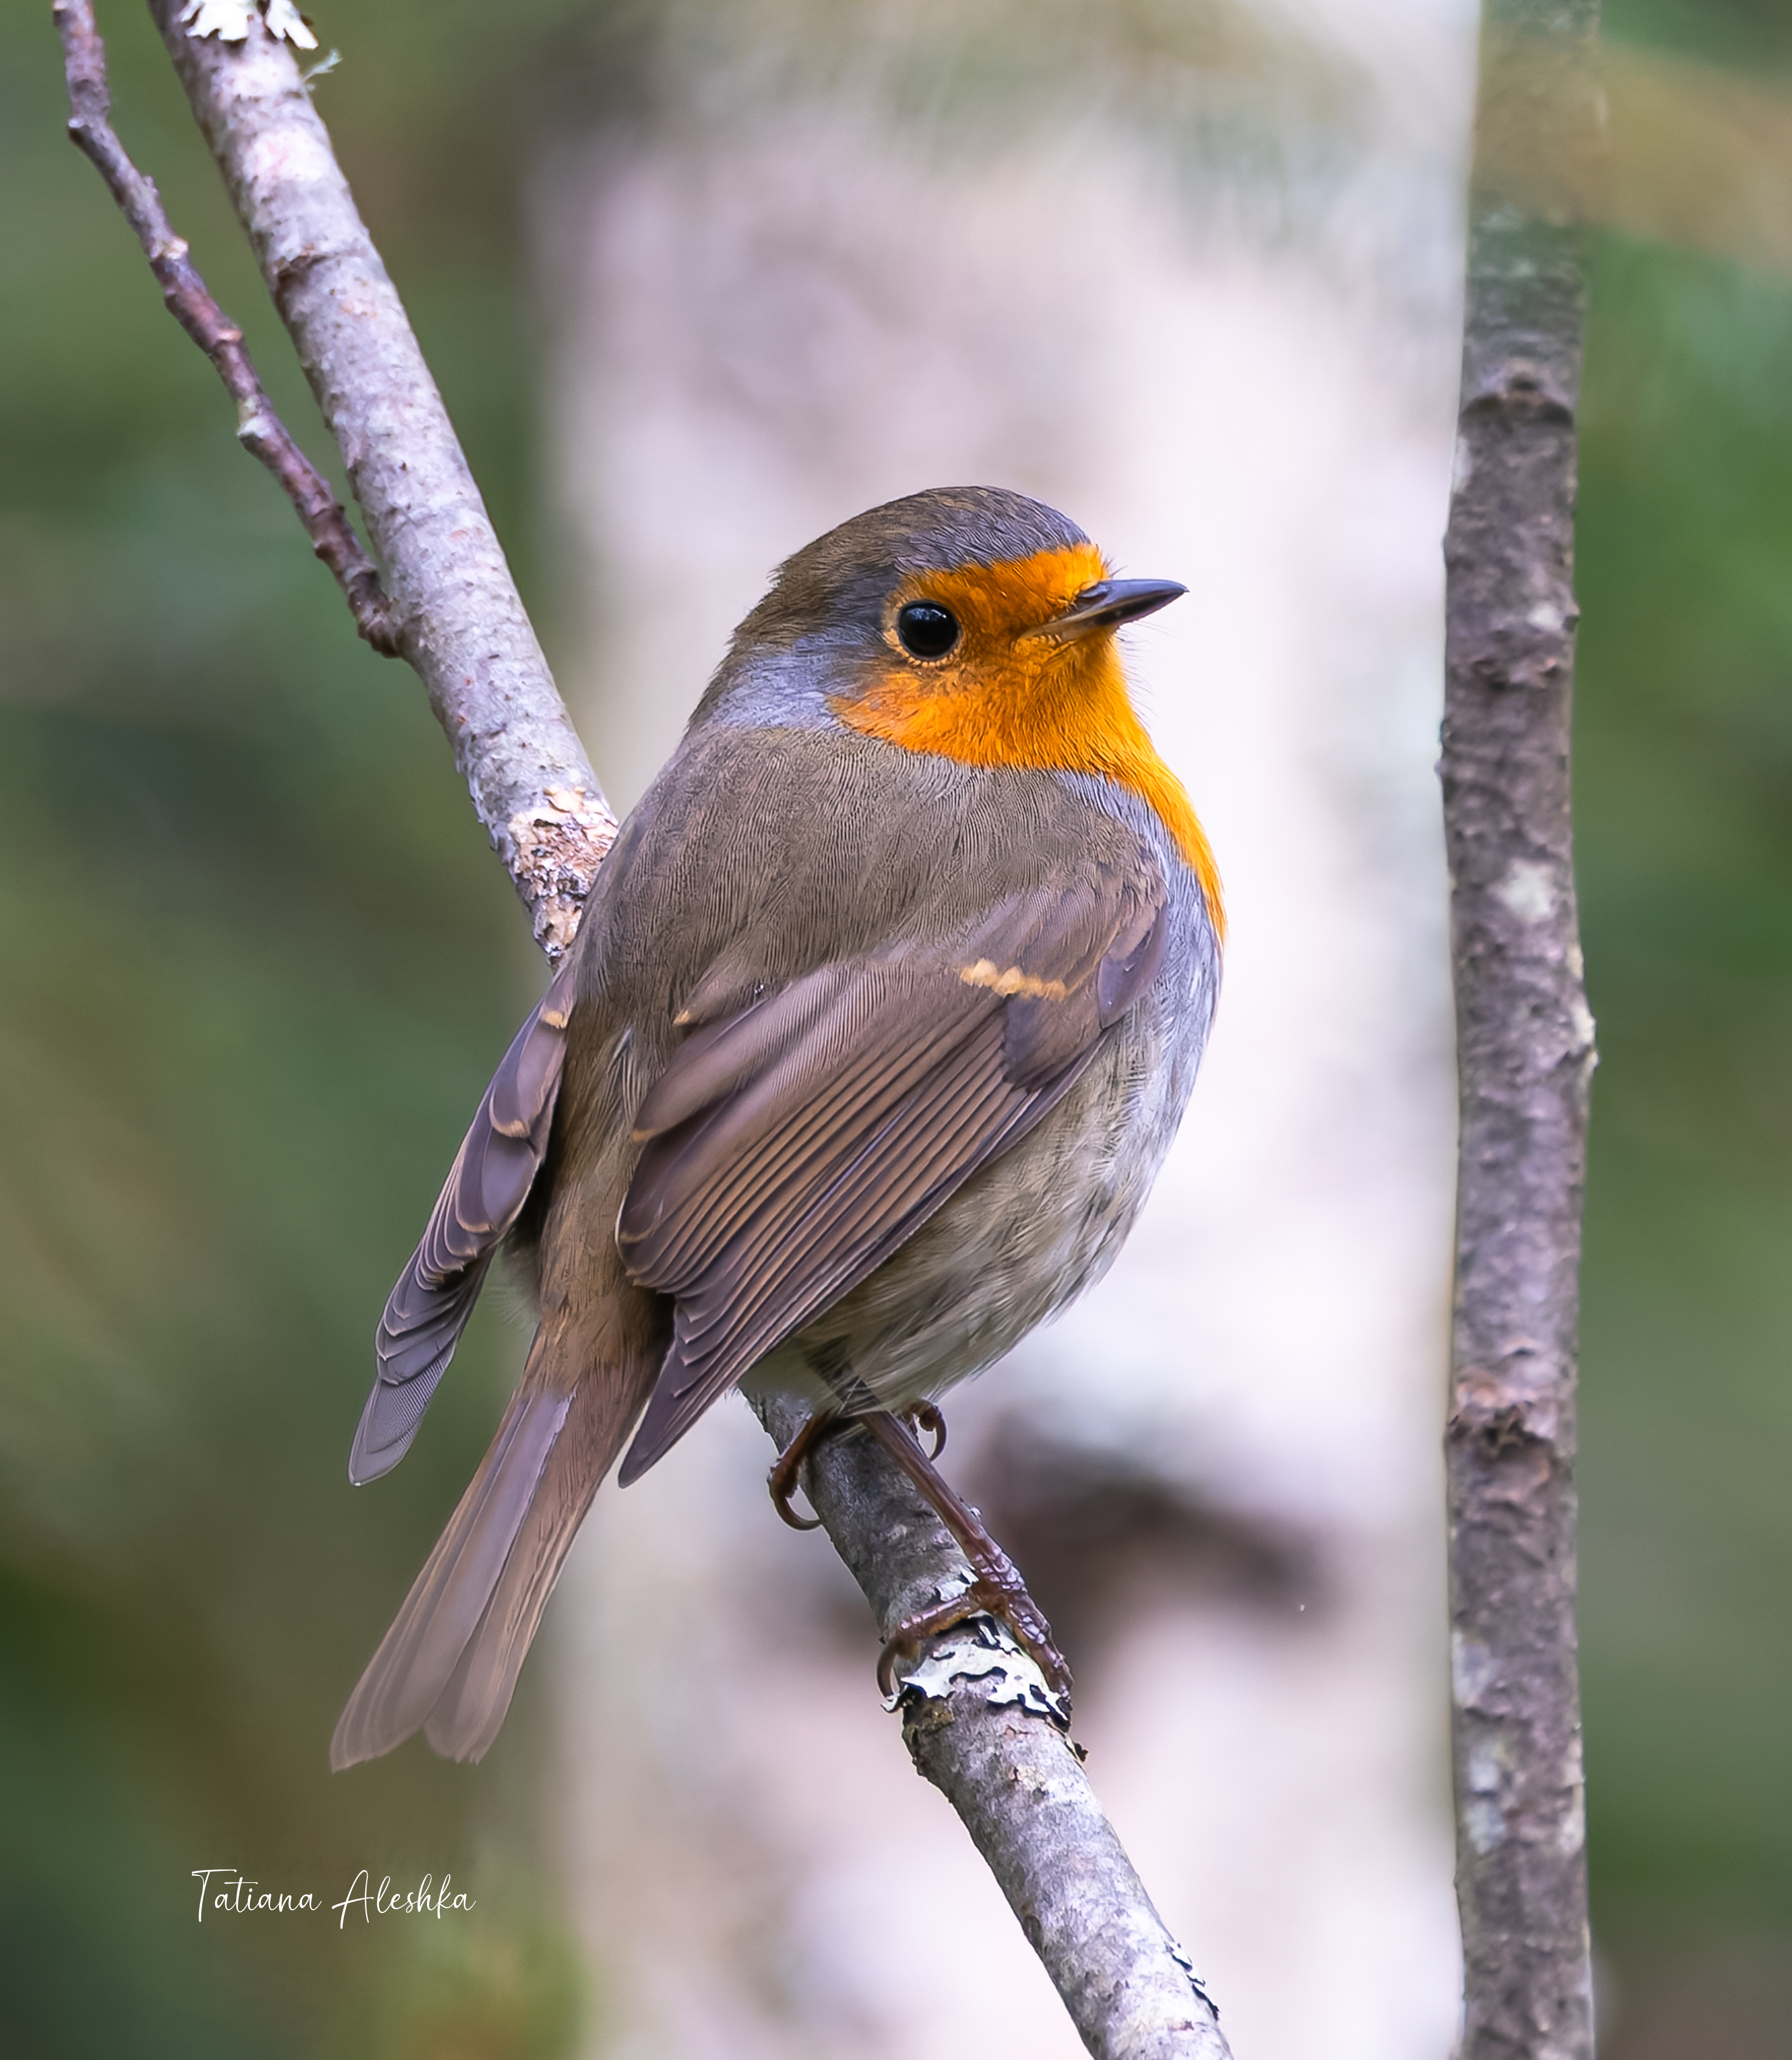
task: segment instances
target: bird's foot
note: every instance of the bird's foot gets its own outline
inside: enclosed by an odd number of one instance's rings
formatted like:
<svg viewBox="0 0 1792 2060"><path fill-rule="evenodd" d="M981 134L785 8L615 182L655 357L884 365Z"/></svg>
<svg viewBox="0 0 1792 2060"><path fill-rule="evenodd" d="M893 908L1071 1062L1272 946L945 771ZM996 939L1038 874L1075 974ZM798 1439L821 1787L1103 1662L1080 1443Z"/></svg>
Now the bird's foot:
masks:
<svg viewBox="0 0 1792 2060"><path fill-rule="evenodd" d="M818 1443L827 1436L860 1427L860 1418L836 1413L818 1413L811 1415L775 1461L768 1475L768 1490L780 1519L795 1530L808 1531L820 1527L820 1519L800 1515L792 1504L800 1485L801 1469ZM902 1413L917 1436L924 1431L933 1440L930 1459L936 1460L945 1448L948 1429L942 1412L934 1403L922 1400Z"/></svg>
<svg viewBox="0 0 1792 2060"><path fill-rule="evenodd" d="M876 1679L886 1698L894 1695L895 1668L928 1641L983 1613L997 1619L1038 1667L1052 1695L1068 1707L1072 1683L1070 1669L1052 1641L1050 1626L1011 1559L984 1527L978 1512L964 1502L932 1464L946 1443L945 1421L936 1404L923 1401L898 1415L876 1408L859 1415L820 1411L811 1416L780 1454L767 1476L768 1490L780 1519L795 1530L817 1528L820 1519L800 1515L792 1505L803 1467L822 1439L841 1431L863 1428L883 1445L958 1543L969 1563L972 1579L966 1588L948 1599L904 1620L892 1631L880 1658ZM926 1431L934 1441L932 1457L923 1452L916 1432Z"/></svg>
<svg viewBox="0 0 1792 2060"><path fill-rule="evenodd" d="M879 1661L878 1681L886 1698L892 1695L895 1668L904 1656L913 1655L923 1643L979 1614L988 1614L1001 1623L1038 1667L1052 1694L1068 1707L1072 1682L1069 1667L1052 1640L1049 1623L1032 1597L1018 1570L972 1508L936 1470L907 1426L884 1411L859 1419L900 1467L963 1550L970 1565L972 1580L962 1592L902 1622L892 1631Z"/></svg>
<svg viewBox="0 0 1792 2060"><path fill-rule="evenodd" d="M1052 1641L1050 1626L1013 1567L1003 1555L1003 1576L976 1575L965 1591L931 1609L907 1619L892 1630L880 1657L877 1670L878 1685L887 1699L896 1695L896 1672L900 1663L916 1656L925 1641L957 1627L973 1616L986 1614L999 1621L1036 1665L1054 1697L1068 1707L1072 1684L1069 1667Z"/></svg>

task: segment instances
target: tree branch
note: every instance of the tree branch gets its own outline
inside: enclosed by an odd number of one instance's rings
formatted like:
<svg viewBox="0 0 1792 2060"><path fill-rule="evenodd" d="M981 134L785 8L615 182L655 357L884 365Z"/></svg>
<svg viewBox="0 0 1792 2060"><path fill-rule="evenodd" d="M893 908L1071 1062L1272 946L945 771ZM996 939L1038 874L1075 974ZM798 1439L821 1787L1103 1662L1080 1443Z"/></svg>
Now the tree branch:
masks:
<svg viewBox="0 0 1792 2060"><path fill-rule="evenodd" d="M371 535L391 574L397 646L422 676L483 822L533 913L537 938L552 959L569 944L614 824L558 696L401 303L368 237L289 50L249 6L213 9L237 18L241 41L194 36L180 23L181 0L148 0L348 468ZM1211 2002L1157 1914L1094 1795L1033 1663L985 1619L935 1646L901 1680L904 1735L917 1767L952 1802L1004 1890L1090 2051L1104 2060L1230 2060ZM808 1473L828 1535L865 1591L883 1630L968 1579L966 1563L888 1458L867 1439L843 1435L821 1446ZM58 0L58 18L83 22L82 87L105 113L104 63L86 0ZM129 214L148 187L115 148L121 178L107 179ZM799 1404L772 1402L763 1414L781 1443L803 1420Z"/></svg>
<svg viewBox="0 0 1792 2060"><path fill-rule="evenodd" d="M1593 2046L1575 1613L1575 1391L1581 1209L1594 1025L1584 996L1572 862L1569 755L1574 604L1571 577L1578 397L1583 309L1582 237L1571 222L1597 147L1596 0L1491 0L1483 30L1457 472L1447 537L1447 679L1442 770L1451 876L1461 1115L1457 1270L1447 1454L1459 1898L1465 1950L1465 2060L1590 2060ZM1535 167L1550 162L1566 169L1553 193L1536 190ZM1501 168L1517 165L1531 190L1515 192Z"/></svg>
<svg viewBox="0 0 1792 2060"><path fill-rule="evenodd" d="M398 297L361 220L289 46L244 7L238 42L192 33L181 24L182 0L149 2L345 465L373 545L388 569L399 649L421 675L481 821L530 912L536 940L553 960L566 948L617 825L555 686L482 501Z"/></svg>
<svg viewBox="0 0 1792 2060"><path fill-rule="evenodd" d="M278 479L297 513L315 550L341 585L361 637L387 656L399 653L397 634L379 573L327 483L297 445L274 411L254 370L241 333L212 297L188 256L188 245L173 231L154 184L133 164L112 128L104 50L89 0L54 0L53 10L62 42L71 114L70 137L97 167L145 251L170 312L212 362L237 406L239 440Z"/></svg>
<svg viewBox="0 0 1792 2060"><path fill-rule="evenodd" d="M1097 1799L1038 1667L988 1617L935 1642L921 1663L897 1674L904 1739L918 1772L939 1788L958 1813L1043 1962L1090 2054L1112 2060L1230 2060L1216 2010L1188 1958L1163 1924ZM968 1586L971 1571L956 1543L892 1461L868 1438L844 1433L820 1442L806 1462L805 1483L813 1507L872 1607L880 1635ZM807 1419L801 1403L773 1396L754 1403L768 1432L783 1447Z"/></svg>

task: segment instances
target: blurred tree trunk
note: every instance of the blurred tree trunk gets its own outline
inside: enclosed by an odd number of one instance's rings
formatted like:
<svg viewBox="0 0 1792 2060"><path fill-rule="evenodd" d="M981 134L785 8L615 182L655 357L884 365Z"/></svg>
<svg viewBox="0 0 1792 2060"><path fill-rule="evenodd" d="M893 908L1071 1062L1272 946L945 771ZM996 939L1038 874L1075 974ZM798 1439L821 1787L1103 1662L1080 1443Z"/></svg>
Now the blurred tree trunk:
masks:
<svg viewBox="0 0 1792 2060"><path fill-rule="evenodd" d="M1457 1879L1465 1959L1464 2060L1590 2060L1593 2046L1575 1613L1575 1380L1582 1199L1594 1027L1584 996L1572 864L1569 757L1573 640L1572 542L1584 295L1582 220L1596 172L1602 114L1596 67L1597 0L1491 0L1483 21L1455 485L1447 538L1447 679L1442 768L1452 898L1461 1122L1451 1409L1447 1437Z"/></svg>

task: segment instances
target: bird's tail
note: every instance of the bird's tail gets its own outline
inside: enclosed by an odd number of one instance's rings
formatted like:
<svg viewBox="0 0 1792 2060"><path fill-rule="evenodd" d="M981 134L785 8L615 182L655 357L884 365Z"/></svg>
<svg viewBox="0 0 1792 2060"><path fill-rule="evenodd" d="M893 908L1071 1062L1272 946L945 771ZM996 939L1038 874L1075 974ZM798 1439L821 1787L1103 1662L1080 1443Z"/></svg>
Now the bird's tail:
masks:
<svg viewBox="0 0 1792 2060"><path fill-rule="evenodd" d="M331 1741L331 1764L337 1771L387 1752L421 1727L437 1753L459 1760L479 1760L495 1740L549 1596L580 1524L645 1395L617 1391L637 1385L610 1371L560 1393L525 1382L513 1398L489 1451L345 1708Z"/></svg>

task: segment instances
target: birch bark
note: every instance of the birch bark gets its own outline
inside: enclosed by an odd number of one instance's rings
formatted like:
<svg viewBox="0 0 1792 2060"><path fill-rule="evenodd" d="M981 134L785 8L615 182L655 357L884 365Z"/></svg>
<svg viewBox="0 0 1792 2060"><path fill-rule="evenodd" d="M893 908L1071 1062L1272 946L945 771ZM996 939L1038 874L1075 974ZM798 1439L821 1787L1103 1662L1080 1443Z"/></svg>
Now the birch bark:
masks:
<svg viewBox="0 0 1792 2060"><path fill-rule="evenodd" d="M1456 474L1447 537L1447 692L1442 769L1451 894L1461 1120L1451 1401L1447 1439L1458 1893L1466 1964L1463 2060L1590 2060L1593 2046L1575 1611L1575 1382L1582 1200L1594 1027L1585 997L1572 865L1569 745L1575 608L1572 579L1576 430L1584 301L1582 218L1598 143L1595 0L1490 0L1483 25Z"/></svg>

